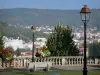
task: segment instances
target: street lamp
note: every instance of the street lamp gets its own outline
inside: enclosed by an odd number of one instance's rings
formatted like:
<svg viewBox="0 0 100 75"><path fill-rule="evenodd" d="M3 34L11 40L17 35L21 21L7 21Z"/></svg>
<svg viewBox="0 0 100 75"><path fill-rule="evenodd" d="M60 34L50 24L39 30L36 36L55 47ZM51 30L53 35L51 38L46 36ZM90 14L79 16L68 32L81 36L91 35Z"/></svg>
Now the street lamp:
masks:
<svg viewBox="0 0 100 75"><path fill-rule="evenodd" d="M35 48L34 45L34 41L35 37L34 39L35 28L36 30L35 26L32 26L31 28L33 32L33 41L32 39L33 43L32 52L32 62L36 61L35 60L35 58L34 55L35 57L34 52L35 52L34 49Z"/></svg>
<svg viewBox="0 0 100 75"><path fill-rule="evenodd" d="M86 27L87 23L89 20L91 12L89 8L88 9L87 5L83 5L85 6L81 9L80 13L81 17L82 22L83 20L84 26L84 64L83 71L83 75L87 75L87 64L86 51Z"/></svg>

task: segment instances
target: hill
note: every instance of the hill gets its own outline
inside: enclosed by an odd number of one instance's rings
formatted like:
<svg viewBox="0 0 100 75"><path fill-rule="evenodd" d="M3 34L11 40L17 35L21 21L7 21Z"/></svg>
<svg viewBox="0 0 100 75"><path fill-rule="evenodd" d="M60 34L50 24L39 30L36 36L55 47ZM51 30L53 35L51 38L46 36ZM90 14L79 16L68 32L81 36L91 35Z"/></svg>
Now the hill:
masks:
<svg viewBox="0 0 100 75"><path fill-rule="evenodd" d="M54 9L56 10L52 9L33 9L29 8L31 9L25 8L16 8L12 9L0 9L0 21L7 22L9 24L13 24L28 25L56 25L56 23L60 22L64 24L64 25L68 25L77 26L83 25L83 24L80 19L80 10L60 10ZM89 26L95 26L100 28L100 20L99 22L100 18L100 16L99 12L100 14L100 9L91 9L92 14L91 15L91 19L88 25Z"/></svg>
<svg viewBox="0 0 100 75"><path fill-rule="evenodd" d="M3 36L7 36L8 38L12 38L17 39L19 36L19 39L22 39L26 42L30 41L31 39L32 41L33 36L32 38L32 34L33 34L31 29L24 28L20 26L15 26L13 25L11 26L6 23L2 22L0 22L0 36L3 35ZM48 38L46 37L50 36L44 33L42 32L44 31L36 31L35 34L35 38L39 37L43 37Z"/></svg>

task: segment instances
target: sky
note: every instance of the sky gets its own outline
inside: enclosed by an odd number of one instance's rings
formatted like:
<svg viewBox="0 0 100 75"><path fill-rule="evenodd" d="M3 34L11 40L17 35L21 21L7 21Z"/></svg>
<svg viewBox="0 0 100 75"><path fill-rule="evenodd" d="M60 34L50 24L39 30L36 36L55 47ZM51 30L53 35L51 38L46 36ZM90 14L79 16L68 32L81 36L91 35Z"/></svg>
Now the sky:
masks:
<svg viewBox="0 0 100 75"><path fill-rule="evenodd" d="M0 9L2 9L6 8L4 9L9 8L32 8L47 9L79 9L83 7L84 5L88 5L88 7L92 9L93 8L98 8L96 9L100 8L100 0L0 0Z"/></svg>

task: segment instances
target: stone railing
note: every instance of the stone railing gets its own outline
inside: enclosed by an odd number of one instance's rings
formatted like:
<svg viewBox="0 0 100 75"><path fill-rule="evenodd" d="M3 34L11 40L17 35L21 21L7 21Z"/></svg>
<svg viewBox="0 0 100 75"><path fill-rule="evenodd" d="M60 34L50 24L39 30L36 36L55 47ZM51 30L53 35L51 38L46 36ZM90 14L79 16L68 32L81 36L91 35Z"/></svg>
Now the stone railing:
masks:
<svg viewBox="0 0 100 75"><path fill-rule="evenodd" d="M54 66L61 65L74 66L78 66L83 65L84 59L83 61L83 56L68 56L64 57L50 57L40 58L36 57L35 60L35 62L52 62L53 67ZM30 63L32 58L30 57L16 57L18 58L13 58L15 59L11 62L13 63L8 63L2 62L1 58L0 61L0 68L4 68L12 66L12 67L19 68L27 68L29 61ZM98 58L87 58L87 65L100 65L100 59Z"/></svg>

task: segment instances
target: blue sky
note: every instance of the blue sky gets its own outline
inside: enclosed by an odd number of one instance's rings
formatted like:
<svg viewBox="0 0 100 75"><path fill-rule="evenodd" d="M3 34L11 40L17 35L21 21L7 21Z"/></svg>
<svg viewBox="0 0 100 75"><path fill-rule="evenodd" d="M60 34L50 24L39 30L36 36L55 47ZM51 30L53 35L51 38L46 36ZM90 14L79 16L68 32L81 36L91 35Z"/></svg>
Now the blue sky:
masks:
<svg viewBox="0 0 100 75"><path fill-rule="evenodd" d="M88 5L89 8L100 8L100 0L0 0L0 9L7 8L33 8L48 9L79 9L83 7L83 5Z"/></svg>

